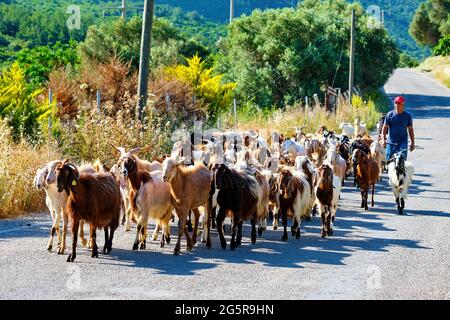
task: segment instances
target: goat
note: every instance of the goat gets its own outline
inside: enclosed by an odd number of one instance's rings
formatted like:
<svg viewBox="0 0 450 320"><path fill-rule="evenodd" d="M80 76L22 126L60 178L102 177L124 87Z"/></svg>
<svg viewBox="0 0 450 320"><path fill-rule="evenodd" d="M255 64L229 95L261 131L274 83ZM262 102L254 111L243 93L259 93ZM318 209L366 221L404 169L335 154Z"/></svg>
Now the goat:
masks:
<svg viewBox="0 0 450 320"><path fill-rule="evenodd" d="M308 217L310 212L311 186L308 182L306 177L303 173L297 172L295 175L289 170L281 168L278 180L279 194L280 212L284 229L283 235L281 241L288 241L287 226L287 220L288 216L293 217L292 235L296 235L297 240L300 236L300 227L302 220Z"/></svg>
<svg viewBox="0 0 450 320"><path fill-rule="evenodd" d="M120 203L121 199L119 187L113 175L109 173L79 173L78 169L71 163L65 161L56 167L56 179L57 189L60 193L65 191L69 197L67 203L66 209L72 221L72 252L66 261L73 262L76 257L77 235L80 219L90 223L90 238L92 241L92 257L98 257L98 248L96 242L96 230L99 228L104 228L105 236L105 244L103 250L103 254L109 254L112 249L112 242L115 231L119 225L120 213Z"/></svg>
<svg viewBox="0 0 450 320"><path fill-rule="evenodd" d="M307 151L307 156L308 156L312 159L314 164L318 167L322 164L323 161L326 154L326 150L324 146L320 141L316 139L315 139L310 140L305 142L305 146Z"/></svg>
<svg viewBox="0 0 450 320"><path fill-rule="evenodd" d="M160 244L163 248L165 244L165 240L170 244L170 231L169 222L171 217L172 209L170 192L170 188L168 184L162 181L161 175L161 171L146 172L148 171L138 170L136 160L131 157L127 157L123 162L122 167L122 175L127 178L131 186L130 195L132 209L137 221L137 231L135 241L132 249L137 250L140 243L140 249L146 249L146 243L148 218L152 218L156 220L156 225L152 240L156 240L159 227L162 226L163 235Z"/></svg>
<svg viewBox="0 0 450 320"><path fill-rule="evenodd" d="M318 170L318 179L317 184L315 188L316 200L321 217L321 223L322 227L321 232L321 237L330 236L334 233L331 226L331 222L333 214L333 170L328 164L323 164Z"/></svg>
<svg viewBox="0 0 450 320"><path fill-rule="evenodd" d="M111 145L120 152L120 156L116 166L116 170L122 167L124 160L131 157L136 161L137 166L138 170L142 170L150 172L158 170L162 170L162 166L161 162L155 160L151 163L148 161L140 159L136 154L142 149L140 148L134 148L126 152L125 148ZM120 188L123 201L123 215L122 224L124 224L125 219L125 231L131 231L131 204L129 196L130 190L127 179L119 174Z"/></svg>
<svg viewBox="0 0 450 320"><path fill-rule="evenodd" d="M178 240L173 253L177 255L180 253L181 239L183 233L185 233L187 241L187 249L190 251L196 242L197 233L200 214L198 207L204 206L205 210L205 217L210 225L208 201L211 187L211 175L207 168L202 164L196 164L195 166L183 167L181 165L185 160L176 161L174 158L166 158L163 163L163 168L162 173L163 177L163 181L169 183L170 187L172 205L175 209L180 221L178 235ZM192 241L185 227L187 218L190 209L194 212L195 218ZM209 232L207 235L207 248L211 246L210 241Z"/></svg>
<svg viewBox="0 0 450 320"><path fill-rule="evenodd" d="M356 163L352 161L352 156L355 150L358 149L362 151L367 154L370 154L370 145L368 146L363 139L359 138L353 141L350 146L350 153L351 157L350 157L353 169L354 181L354 186L359 186L358 183L356 175Z"/></svg>
<svg viewBox="0 0 450 320"><path fill-rule="evenodd" d="M260 174L264 175L269 186L269 215L273 220L273 230L277 230L278 226L279 214L279 209L280 205L279 200L278 183L277 185L278 174L274 174L271 170L263 170Z"/></svg>
<svg viewBox="0 0 450 320"><path fill-rule="evenodd" d="M380 181L382 180L383 162L383 148L381 144L377 141L375 141L371 144L370 149L370 154L372 158L376 161L379 167L379 176L378 180Z"/></svg>
<svg viewBox="0 0 450 320"><path fill-rule="evenodd" d="M410 162L405 160L404 156L400 153L396 153L389 161L388 168L389 183L391 187L396 201L399 214L403 214L404 209L405 205L405 201L407 198L407 192L412 180L415 170L413 164Z"/></svg>
<svg viewBox="0 0 450 320"><path fill-rule="evenodd" d="M368 130L366 124L362 122L361 123L359 119L355 119L354 126L354 137L356 138L360 138L368 135Z"/></svg>
<svg viewBox="0 0 450 320"><path fill-rule="evenodd" d="M217 214L216 222L222 248L226 250L226 241L223 232L223 222L226 216L228 210L233 213L232 239L231 237L230 249L234 250L237 246L241 244L243 220L251 219L252 228L251 235L252 244L256 244L256 224L258 217L258 209L260 189L260 185L257 180L251 172L247 170L239 171L222 164L217 169L213 178L217 190L218 188L217 203L219 206L219 210ZM209 234L209 222L208 224L208 236Z"/></svg>
<svg viewBox="0 0 450 320"><path fill-rule="evenodd" d="M295 163L295 170L304 174L310 186L310 190L311 194L310 199L309 209L312 210L314 217L316 213L316 209L315 202L316 198L314 190L317 180L317 170L314 165L308 157L302 156L296 158ZM311 216L307 216L306 219L309 220Z"/></svg>
<svg viewBox="0 0 450 320"><path fill-rule="evenodd" d="M56 167L62 162L59 160L55 160L48 163L45 167L38 169L33 183L38 190L44 188L46 193L46 204L51 214L52 220L52 225L50 238L47 247L48 251L52 251L54 234L56 233L58 238L58 254L64 254L66 246L66 238L68 222L68 217L66 209L68 196L64 193L58 193L56 185ZM98 160L93 165L86 163L79 167L79 171L82 172L94 173L103 170ZM91 246L84 237L84 220L80 221L79 235L81 240L82 246L90 247ZM61 215L63 219L63 224L62 237L59 228Z"/></svg>
<svg viewBox="0 0 450 320"><path fill-rule="evenodd" d="M361 208L365 208L365 210L368 210L368 193L371 186L372 188L372 197L371 206L374 207L374 199L375 185L378 179L379 173L379 168L377 162L373 159L366 153L359 149L355 149L352 156L352 161L356 166L356 170L355 177L358 182L359 187L361 191L361 195L362 199Z"/></svg>
<svg viewBox="0 0 450 320"><path fill-rule="evenodd" d="M339 129L343 130L342 131L342 134L348 136L348 137L352 137L354 135L355 129L350 123L343 122L339 125Z"/></svg>
<svg viewBox="0 0 450 320"><path fill-rule="evenodd" d="M327 152L327 159L328 163L332 166L334 174L339 177L340 180L343 185L346 174L347 168L347 163L339 154L335 146L330 146L330 147Z"/></svg>

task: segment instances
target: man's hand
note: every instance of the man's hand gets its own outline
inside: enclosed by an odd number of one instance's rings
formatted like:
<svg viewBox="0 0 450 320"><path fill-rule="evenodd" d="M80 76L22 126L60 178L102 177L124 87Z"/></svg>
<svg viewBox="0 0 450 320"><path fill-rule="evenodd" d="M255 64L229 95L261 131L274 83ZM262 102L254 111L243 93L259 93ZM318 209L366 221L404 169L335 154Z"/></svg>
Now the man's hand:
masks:
<svg viewBox="0 0 450 320"><path fill-rule="evenodd" d="M411 142L410 149L411 152L415 150L415 145L416 144L412 143Z"/></svg>

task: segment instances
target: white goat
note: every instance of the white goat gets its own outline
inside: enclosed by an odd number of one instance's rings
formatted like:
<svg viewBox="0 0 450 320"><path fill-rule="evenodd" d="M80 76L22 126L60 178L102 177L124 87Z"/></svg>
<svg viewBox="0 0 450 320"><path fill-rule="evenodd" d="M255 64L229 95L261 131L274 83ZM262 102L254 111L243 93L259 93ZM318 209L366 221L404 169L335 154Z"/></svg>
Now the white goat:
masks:
<svg viewBox="0 0 450 320"><path fill-rule="evenodd" d="M342 131L342 135L345 135L350 138L354 135L355 130L353 126L350 123L342 122L339 127Z"/></svg>
<svg viewBox="0 0 450 320"><path fill-rule="evenodd" d="M413 165L410 161L405 161L404 157L400 154L396 153L390 161L388 168L389 182L393 192L398 208L398 213L402 214L404 210L405 202L407 198L407 192L412 180L415 170Z"/></svg>

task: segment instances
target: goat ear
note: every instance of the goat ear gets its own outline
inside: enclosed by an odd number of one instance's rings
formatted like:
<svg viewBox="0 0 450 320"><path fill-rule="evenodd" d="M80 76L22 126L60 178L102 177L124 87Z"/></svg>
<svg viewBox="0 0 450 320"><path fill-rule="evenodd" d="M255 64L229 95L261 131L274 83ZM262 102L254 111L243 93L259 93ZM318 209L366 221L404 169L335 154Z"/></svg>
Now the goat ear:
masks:
<svg viewBox="0 0 450 320"><path fill-rule="evenodd" d="M115 148L117 150L122 154L126 153L125 152L125 148L121 147L118 147L112 144L110 145Z"/></svg>

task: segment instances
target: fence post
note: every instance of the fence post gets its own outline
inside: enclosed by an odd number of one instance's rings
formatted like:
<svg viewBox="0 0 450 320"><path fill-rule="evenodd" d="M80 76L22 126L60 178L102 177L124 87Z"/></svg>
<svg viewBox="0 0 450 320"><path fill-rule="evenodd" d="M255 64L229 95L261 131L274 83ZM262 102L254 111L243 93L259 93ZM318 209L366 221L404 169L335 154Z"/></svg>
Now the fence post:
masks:
<svg viewBox="0 0 450 320"><path fill-rule="evenodd" d="M237 126L237 105L236 98L233 99L233 104L234 120L234 129L236 132Z"/></svg>
<svg viewBox="0 0 450 320"><path fill-rule="evenodd" d="M100 115L101 111L101 101L100 92L98 89L96 93L96 99L98 112Z"/></svg>
<svg viewBox="0 0 450 320"><path fill-rule="evenodd" d="M309 100L308 96L305 96L305 109L309 109Z"/></svg>
<svg viewBox="0 0 450 320"><path fill-rule="evenodd" d="M49 105L51 106L53 102L53 94L51 89L49 89L48 93L49 99L48 97L49 101ZM51 133L52 127L52 117L50 114L50 117L48 119L48 124L49 134Z"/></svg>
<svg viewBox="0 0 450 320"><path fill-rule="evenodd" d="M169 112L171 108L170 103L170 94L168 93L166 93L166 98L165 96L166 100L166 111Z"/></svg>

